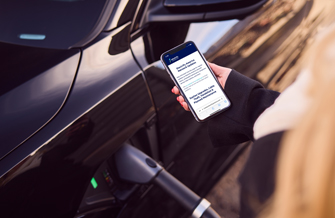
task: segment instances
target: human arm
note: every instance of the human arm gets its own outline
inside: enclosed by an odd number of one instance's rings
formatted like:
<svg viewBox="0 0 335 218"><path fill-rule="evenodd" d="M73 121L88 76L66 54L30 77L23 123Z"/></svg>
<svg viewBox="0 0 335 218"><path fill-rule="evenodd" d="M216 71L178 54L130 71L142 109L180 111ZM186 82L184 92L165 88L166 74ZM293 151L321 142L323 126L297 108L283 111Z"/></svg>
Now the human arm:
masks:
<svg viewBox="0 0 335 218"><path fill-rule="evenodd" d="M274 100L278 97L279 93L274 91L265 89L260 83L245 76L233 70L209 63L209 65L212 69L226 93L231 102L231 107L226 111L216 116L208 121L208 128L210 137L214 146L232 145L251 140L253 140L253 125L260 114L268 107L273 104ZM176 98L185 110L189 110L187 103L186 103L181 95ZM172 88L172 93L179 95L179 91L177 87Z"/></svg>
<svg viewBox="0 0 335 218"><path fill-rule="evenodd" d="M224 89L231 102L231 108L208 121L208 129L210 137L214 146L232 145L244 142L249 140L253 140L253 127L256 120L263 111L273 104L275 100L279 95L281 93L266 89L258 82L243 75L234 70L232 70L227 79L226 84Z"/></svg>

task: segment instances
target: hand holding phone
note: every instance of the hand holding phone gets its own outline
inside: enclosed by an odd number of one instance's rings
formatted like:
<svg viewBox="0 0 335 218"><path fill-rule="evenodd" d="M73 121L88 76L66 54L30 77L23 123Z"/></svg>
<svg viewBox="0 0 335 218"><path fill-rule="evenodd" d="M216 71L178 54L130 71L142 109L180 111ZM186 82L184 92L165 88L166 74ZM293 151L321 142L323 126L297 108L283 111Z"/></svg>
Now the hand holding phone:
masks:
<svg viewBox="0 0 335 218"><path fill-rule="evenodd" d="M193 42L186 42L166 52L161 55L161 60L164 66L170 75L171 78L174 82L190 109L196 120L200 122L208 119L229 108L231 103L225 94L221 85L204 58Z"/></svg>
<svg viewBox="0 0 335 218"><path fill-rule="evenodd" d="M213 63L207 62L210 67L217 78L222 88L224 88L229 75L232 70L232 69L220 66L217 65ZM177 99L177 100L186 111L190 111L190 110L187 104L182 96L178 96ZM174 86L171 91L175 94L177 95L181 95L181 94L177 86Z"/></svg>

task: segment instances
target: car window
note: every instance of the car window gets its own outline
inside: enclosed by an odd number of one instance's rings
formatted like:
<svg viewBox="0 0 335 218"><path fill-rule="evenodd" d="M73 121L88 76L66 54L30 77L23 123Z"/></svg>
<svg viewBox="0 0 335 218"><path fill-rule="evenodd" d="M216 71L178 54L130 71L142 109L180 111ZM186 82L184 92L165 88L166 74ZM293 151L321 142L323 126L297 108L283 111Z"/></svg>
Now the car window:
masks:
<svg viewBox="0 0 335 218"><path fill-rule="evenodd" d="M107 5L111 5L111 1L115 2L117 0L29 0L7 0L0 3L0 41L15 44L40 47L49 48L57 48L61 49L70 47L81 41L93 31L101 20L101 15L104 11Z"/></svg>

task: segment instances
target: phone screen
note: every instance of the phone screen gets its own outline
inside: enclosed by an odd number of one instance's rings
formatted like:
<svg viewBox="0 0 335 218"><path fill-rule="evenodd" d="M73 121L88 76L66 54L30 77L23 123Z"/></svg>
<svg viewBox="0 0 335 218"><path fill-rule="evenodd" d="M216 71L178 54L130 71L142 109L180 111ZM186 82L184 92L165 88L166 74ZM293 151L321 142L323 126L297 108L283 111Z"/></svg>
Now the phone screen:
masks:
<svg viewBox="0 0 335 218"><path fill-rule="evenodd" d="M192 111L198 121L203 121L211 116L216 114L226 109L230 106L230 102L226 96L221 86L218 82L216 78L193 42L187 42L163 54L161 58L174 81L181 91Z"/></svg>

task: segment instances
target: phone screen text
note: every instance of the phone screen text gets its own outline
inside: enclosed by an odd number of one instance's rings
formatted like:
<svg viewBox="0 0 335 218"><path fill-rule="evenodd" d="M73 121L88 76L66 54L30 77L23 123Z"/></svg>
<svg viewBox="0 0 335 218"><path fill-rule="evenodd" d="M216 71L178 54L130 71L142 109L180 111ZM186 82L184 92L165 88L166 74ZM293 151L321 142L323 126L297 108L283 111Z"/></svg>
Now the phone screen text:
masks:
<svg viewBox="0 0 335 218"><path fill-rule="evenodd" d="M229 106L230 104L228 100L208 68L201 55L194 45L193 43L188 43L185 48L171 55L169 54L164 56L165 62L173 76L179 85L188 101L200 120L204 120L211 115Z"/></svg>

